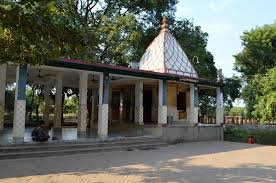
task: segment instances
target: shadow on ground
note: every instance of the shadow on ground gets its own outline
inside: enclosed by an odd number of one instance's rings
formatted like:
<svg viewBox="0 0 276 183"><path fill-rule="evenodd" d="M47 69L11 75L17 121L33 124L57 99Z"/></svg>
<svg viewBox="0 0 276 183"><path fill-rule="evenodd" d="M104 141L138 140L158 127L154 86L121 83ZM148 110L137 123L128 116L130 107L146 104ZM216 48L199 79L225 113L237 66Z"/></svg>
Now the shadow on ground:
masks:
<svg viewBox="0 0 276 183"><path fill-rule="evenodd" d="M0 161L0 181L10 181L23 180L29 182L34 182L46 180L56 182L62 181L71 182L167 182L202 182L206 183L221 182L276 182L276 154L275 156L276 147L226 142L199 142L197 143L187 143L175 145L155 150L144 150L116 152L112 152L96 154L76 155L60 157L52 157L36 159L14 160L8 160Z"/></svg>

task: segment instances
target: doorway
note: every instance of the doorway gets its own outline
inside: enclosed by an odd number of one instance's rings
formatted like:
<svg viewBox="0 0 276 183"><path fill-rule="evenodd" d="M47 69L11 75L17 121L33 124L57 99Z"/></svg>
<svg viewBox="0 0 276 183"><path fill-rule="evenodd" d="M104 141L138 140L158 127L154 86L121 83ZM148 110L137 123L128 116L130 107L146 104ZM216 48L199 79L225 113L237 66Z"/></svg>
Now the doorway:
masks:
<svg viewBox="0 0 276 183"><path fill-rule="evenodd" d="M118 91L112 91L112 121L118 121L120 117L120 92Z"/></svg>
<svg viewBox="0 0 276 183"><path fill-rule="evenodd" d="M152 89L148 89L144 90L143 96L143 100L144 112L143 117L144 123L152 123L152 118L151 120L152 112Z"/></svg>

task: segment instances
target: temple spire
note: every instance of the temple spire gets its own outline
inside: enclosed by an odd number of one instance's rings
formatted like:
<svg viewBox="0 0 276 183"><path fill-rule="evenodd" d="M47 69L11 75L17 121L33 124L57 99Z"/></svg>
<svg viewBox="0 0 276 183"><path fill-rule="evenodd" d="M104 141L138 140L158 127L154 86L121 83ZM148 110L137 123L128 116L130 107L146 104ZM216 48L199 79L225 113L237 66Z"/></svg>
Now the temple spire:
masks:
<svg viewBox="0 0 276 183"><path fill-rule="evenodd" d="M139 69L163 73L174 74L178 75L183 76L198 78L197 72L196 72L184 51L173 35L172 35L168 29L168 20L166 16L164 16L162 22L161 30L159 34L148 47L142 57L139 63Z"/></svg>
<svg viewBox="0 0 276 183"><path fill-rule="evenodd" d="M166 30L168 27L168 20L166 16L163 16L162 25L161 26L161 30Z"/></svg>

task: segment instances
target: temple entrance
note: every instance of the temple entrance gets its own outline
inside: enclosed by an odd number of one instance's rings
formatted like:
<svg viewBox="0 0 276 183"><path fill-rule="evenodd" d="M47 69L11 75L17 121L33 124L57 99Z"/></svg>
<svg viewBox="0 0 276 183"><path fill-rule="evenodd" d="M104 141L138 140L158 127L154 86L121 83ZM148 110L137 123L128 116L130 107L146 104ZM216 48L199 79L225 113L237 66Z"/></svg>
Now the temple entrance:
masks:
<svg viewBox="0 0 276 183"><path fill-rule="evenodd" d="M120 92L118 91L112 91L112 120L114 121L118 121L120 118Z"/></svg>
<svg viewBox="0 0 276 183"><path fill-rule="evenodd" d="M144 91L143 96L144 112L144 116L143 114L144 119L144 123L152 123L152 118L151 120L152 112L152 89L147 89L145 90Z"/></svg>

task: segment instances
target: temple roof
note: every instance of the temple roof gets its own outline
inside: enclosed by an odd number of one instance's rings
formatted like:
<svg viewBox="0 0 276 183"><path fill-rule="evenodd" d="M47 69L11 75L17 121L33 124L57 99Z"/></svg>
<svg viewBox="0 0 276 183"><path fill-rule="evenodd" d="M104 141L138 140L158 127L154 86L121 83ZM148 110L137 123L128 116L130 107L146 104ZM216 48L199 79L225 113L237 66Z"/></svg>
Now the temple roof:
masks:
<svg viewBox="0 0 276 183"><path fill-rule="evenodd" d="M197 72L196 72L184 51L173 35L169 31L167 27L167 18L164 16L163 21L162 28L159 34L153 41L146 50L141 59L139 65L139 69L164 73L176 74L182 76L187 76L191 77L198 78Z"/></svg>

